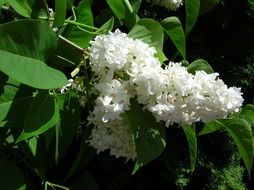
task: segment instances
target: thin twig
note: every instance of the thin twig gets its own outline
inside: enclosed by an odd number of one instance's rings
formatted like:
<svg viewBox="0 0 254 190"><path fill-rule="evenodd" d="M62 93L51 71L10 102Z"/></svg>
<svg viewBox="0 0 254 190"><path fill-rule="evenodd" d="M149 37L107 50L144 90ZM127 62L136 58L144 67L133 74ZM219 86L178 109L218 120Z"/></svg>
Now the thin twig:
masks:
<svg viewBox="0 0 254 190"><path fill-rule="evenodd" d="M58 37L66 43L69 44L77 49L83 53L85 50L86 49L82 48L69 40L64 37L60 35Z"/></svg>

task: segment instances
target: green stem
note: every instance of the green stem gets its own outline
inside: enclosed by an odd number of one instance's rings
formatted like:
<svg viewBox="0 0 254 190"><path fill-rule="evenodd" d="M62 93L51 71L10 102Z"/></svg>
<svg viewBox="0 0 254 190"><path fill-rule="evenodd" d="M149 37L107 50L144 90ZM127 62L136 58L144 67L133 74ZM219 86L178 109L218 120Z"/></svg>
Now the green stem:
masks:
<svg viewBox="0 0 254 190"><path fill-rule="evenodd" d="M94 30L98 30L99 28L92 26L81 23L71 20L65 20L66 23L75 25L90 29Z"/></svg>
<svg viewBox="0 0 254 190"><path fill-rule="evenodd" d="M82 27L93 30L98 30L99 28L92 26L81 23L71 20L67 20L69 19L65 20L65 23L71 24ZM37 18L50 21L54 21L54 18L52 18L40 16L40 17Z"/></svg>
<svg viewBox="0 0 254 190"><path fill-rule="evenodd" d="M101 33L96 32L92 32L82 28L79 26L76 27L82 31L92 34L97 35Z"/></svg>
<svg viewBox="0 0 254 190"><path fill-rule="evenodd" d="M64 42L74 47L78 50L83 53L85 49L77 45L64 37L60 35L58 36L59 38L60 39Z"/></svg>
<svg viewBox="0 0 254 190"><path fill-rule="evenodd" d="M54 187L60 188L66 190L71 190L69 188L56 184L46 181L45 184L44 190L48 190L48 186L49 186L55 189Z"/></svg>

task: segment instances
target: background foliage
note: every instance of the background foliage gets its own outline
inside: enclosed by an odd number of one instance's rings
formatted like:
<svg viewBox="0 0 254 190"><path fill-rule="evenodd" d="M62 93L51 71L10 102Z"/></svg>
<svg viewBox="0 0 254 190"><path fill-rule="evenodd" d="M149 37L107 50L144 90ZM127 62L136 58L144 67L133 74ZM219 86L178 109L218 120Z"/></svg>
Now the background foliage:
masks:
<svg viewBox="0 0 254 190"><path fill-rule="evenodd" d="M166 186L170 189L251 189L253 185L253 142L254 108L253 104L254 48L253 36L254 32L253 0L229 0L185 0L184 6L174 12L158 6L153 6L145 1L137 0L109 0L105 1L95 0L58 0L52 1L16 0L0 0L0 163L0 186L4 189L85 189L138 189L161 189ZM140 39L156 48L160 61L165 63L166 60L181 61L186 64L189 72L193 73L197 70L204 70L208 73L215 71L220 73L221 78L230 86L241 86L245 102L241 112L226 119L213 121L205 125L200 123L188 128L176 126L164 129L159 126L149 114L143 111L137 103L132 102L133 110L127 113L133 130L145 136L135 139L138 156L136 163L130 161L126 163L122 158L116 159L106 151L97 155L95 151L85 143L90 133L91 128L87 126L86 118L93 104L86 103L85 107L81 107L79 101L80 95L75 92L60 94L58 89L65 85L73 70L80 69L80 75L88 90L91 72L85 63L84 48L88 47L90 41L95 35L104 34L118 27L131 37ZM149 130L158 130L160 135L152 139ZM50 17L49 7L54 9L56 17ZM138 126L143 126L140 132Z"/></svg>

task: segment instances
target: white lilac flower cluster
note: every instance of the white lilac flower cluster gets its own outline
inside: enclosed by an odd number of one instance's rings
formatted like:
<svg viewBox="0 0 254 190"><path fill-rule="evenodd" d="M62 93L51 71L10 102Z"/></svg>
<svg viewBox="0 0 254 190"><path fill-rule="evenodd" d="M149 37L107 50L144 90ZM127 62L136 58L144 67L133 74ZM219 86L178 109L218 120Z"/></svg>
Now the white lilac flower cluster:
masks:
<svg viewBox="0 0 254 190"><path fill-rule="evenodd" d="M87 100L86 96L82 95L84 94L84 89L83 84L81 84L73 79L69 79L66 85L59 89L61 94L64 94L69 92L71 90L75 90L73 91L79 92L78 97L80 105L84 107L87 101Z"/></svg>
<svg viewBox="0 0 254 190"><path fill-rule="evenodd" d="M182 4L183 6L183 0L146 0L147 2L152 4L153 5L163 6L164 7L170 10L174 11L178 9Z"/></svg>
<svg viewBox="0 0 254 190"><path fill-rule="evenodd" d="M159 94L156 98L156 103L152 105L148 105L148 109L151 111L158 121L165 121L167 126L174 123L189 124L199 121L206 122L219 118L226 118L230 113L238 111L243 102L243 99L241 95L240 88L232 87L228 88L221 79L218 78L219 74L218 73L208 74L203 71L198 71L193 75L189 73L186 68L179 63L174 63L170 62L168 66L164 70L167 83L162 84Z"/></svg>
<svg viewBox="0 0 254 190"><path fill-rule="evenodd" d="M90 51L90 62L92 70L98 78L95 83L95 87L98 96L95 102L95 108L88 119L96 126L92 130L90 138L87 142L99 152L109 149L111 154L117 157L121 156L134 160L136 156L135 145L128 122L123 117L123 113L130 109L130 99L134 98L148 110L153 114L157 121L164 121L167 127L173 123L188 124L199 121L207 122L214 119L227 117L230 113L238 111L238 108L242 105L243 99L239 88L232 87L228 88L223 81L218 78L218 73L208 74L203 71L197 71L195 75L188 73L187 69L179 63L170 62L166 68L162 68L160 62L155 56L156 50L140 40L131 38L117 29L115 32L104 35L96 36L94 40L90 42L89 53Z"/></svg>
<svg viewBox="0 0 254 190"><path fill-rule="evenodd" d="M76 83L73 79L69 79L67 84L60 89L60 93L63 94L71 90L72 89L79 91L82 91L82 87L81 85Z"/></svg>

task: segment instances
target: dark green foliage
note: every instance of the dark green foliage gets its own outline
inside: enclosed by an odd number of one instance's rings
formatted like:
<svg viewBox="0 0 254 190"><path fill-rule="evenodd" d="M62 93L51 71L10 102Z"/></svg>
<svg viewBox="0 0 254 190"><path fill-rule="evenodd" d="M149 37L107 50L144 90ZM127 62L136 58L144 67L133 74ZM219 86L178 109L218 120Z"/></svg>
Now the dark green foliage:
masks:
<svg viewBox="0 0 254 190"><path fill-rule="evenodd" d="M211 164L207 164L210 170L210 175L209 180L206 186L207 189L214 190L246 190L246 186L243 181L244 169L240 164L240 159L238 155L233 155L228 164L223 168L218 168L215 166Z"/></svg>
<svg viewBox="0 0 254 190"><path fill-rule="evenodd" d="M189 5L180 7L177 12L172 12L162 7L156 6L150 6L148 2L137 0L130 0L133 6L133 10L128 6L127 1L113 0L104 1L98 0L88 0L42 1L25 0L18 2L26 6L20 8L16 5L0 7L0 26L14 20L18 20L7 25L15 24L11 29L2 27L0 38L1 69L0 76L0 149L0 189L25 187L38 190L44 189L44 183L49 190L53 189L54 183L75 189L114 190L156 190L160 189L223 190L244 190L253 188L243 161L237 151L237 147L222 125L217 124L218 132L211 126L213 133L195 137L194 127L183 131L179 126L166 127L166 133L148 112L143 112L142 108L137 103L134 110L128 114L133 132L143 134L135 139L138 152L137 166L145 165L132 175L135 162L114 158L106 151L96 156L95 151L85 143L91 130L86 119L93 104L94 97L81 108L79 104L78 94L72 93L61 95L54 92L59 89L50 89L62 86L67 80L61 74L62 82L52 86L52 82L48 82L50 70L53 76L57 78L56 68L70 77L70 72L77 67L88 67L89 63L83 62L84 52L92 38L96 34L87 34L96 30L93 24L100 28L97 32L104 33L115 28L130 32L130 36L144 40L151 45L155 46L159 52L157 56L162 62L166 60L179 61L186 59L185 63L190 62L188 68L191 73L201 69L209 73L214 71L220 73L220 77L230 86L241 86L244 94L245 104L254 102L254 13L252 0L201 0L201 7L199 12L199 0L188 0ZM2 67L16 60L6 58L14 56L9 53L15 54L20 59L19 54L23 55L21 68L27 65L27 59L35 67L34 63L39 63L47 72L36 80L27 79L21 72L11 73L16 68ZM42 21L35 19L43 11L47 13L46 6L54 7L56 1L57 17L53 26L63 26L57 33L53 32L46 21ZM71 10L73 4L76 8L77 20L83 24L90 24L92 28L79 28L73 25L66 26L65 19L72 15ZM88 92L91 87L90 81L91 75L90 69L83 68L84 79L78 75L85 84ZM237 119L239 126L251 124L250 118L243 114L239 114L241 119ZM82 47L78 48L59 39L58 35L64 36ZM203 124L197 123L196 132L200 131ZM39 76L30 69L29 76ZM242 133L238 136L251 136L251 133ZM197 5L194 12L190 8L193 4ZM239 130L233 130L232 134L238 134ZM19 32L15 26L19 22ZM246 112L251 112L252 108L248 108ZM249 158L249 169L252 164ZM194 27L198 14L200 15ZM11 38L1 38L5 35ZM20 43L20 39L27 39ZM28 20L19 20L32 17ZM7 46L14 44L11 48ZM252 170L252 181L254 175ZM252 123L252 133L254 128ZM178 17L169 17L173 15Z"/></svg>

